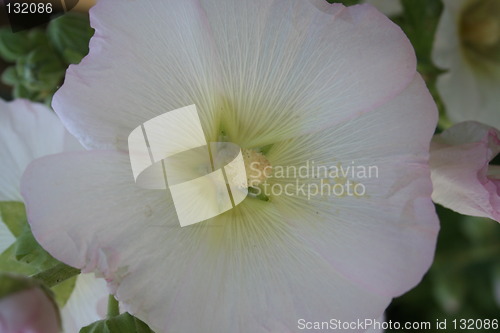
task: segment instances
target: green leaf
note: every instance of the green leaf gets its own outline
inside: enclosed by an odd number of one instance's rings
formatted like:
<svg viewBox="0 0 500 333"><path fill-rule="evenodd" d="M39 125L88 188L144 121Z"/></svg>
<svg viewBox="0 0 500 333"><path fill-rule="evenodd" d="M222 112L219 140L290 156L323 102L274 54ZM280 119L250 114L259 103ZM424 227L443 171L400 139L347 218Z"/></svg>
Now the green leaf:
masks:
<svg viewBox="0 0 500 333"><path fill-rule="evenodd" d="M453 314L458 312L463 306L466 296L466 282L460 274L453 274L453 272L442 268L436 268L432 275L433 281L433 290L435 299L446 313Z"/></svg>
<svg viewBox="0 0 500 333"><path fill-rule="evenodd" d="M6 68L2 74L1 79L4 84L13 86L20 82L19 76L17 75L17 71L15 66L11 66Z"/></svg>
<svg viewBox="0 0 500 333"><path fill-rule="evenodd" d="M78 276L74 276L56 285L51 288L52 290L55 294L55 300L57 304L60 308L64 307L72 293L75 287Z"/></svg>
<svg viewBox="0 0 500 333"><path fill-rule="evenodd" d="M0 273L0 299L17 292L29 289L40 286L40 282L21 275L14 274L8 273Z"/></svg>
<svg viewBox="0 0 500 333"><path fill-rule="evenodd" d="M84 56L88 54L89 50L89 41L95 31L91 27L87 16L77 13L68 13L50 22L47 31L48 37L56 49L67 63L79 63Z"/></svg>
<svg viewBox="0 0 500 333"><path fill-rule="evenodd" d="M49 287L53 287L71 278L80 274L80 270L76 268L72 267L60 262L50 268L43 271L33 276L33 278L43 281L43 283Z"/></svg>
<svg viewBox="0 0 500 333"><path fill-rule="evenodd" d="M25 56L29 52L31 48L31 44L30 40L26 31L22 31L14 33L8 28L2 28L0 31L0 57L9 62L14 62L21 57Z"/></svg>
<svg viewBox="0 0 500 333"><path fill-rule="evenodd" d="M30 42L31 50L38 47L43 46L50 46L50 41L45 31L40 29L33 29L28 32L28 37Z"/></svg>
<svg viewBox="0 0 500 333"><path fill-rule="evenodd" d="M127 313L108 319L99 321L92 324L81 329L79 333L154 333L146 324L138 319Z"/></svg>
<svg viewBox="0 0 500 333"><path fill-rule="evenodd" d="M46 46L41 46L31 51L25 58L21 59L17 62L17 70L20 77L21 81L26 88L31 91L40 90L55 90L62 80L66 67L62 60L57 55L54 50Z"/></svg>
<svg viewBox="0 0 500 333"><path fill-rule="evenodd" d="M17 238L14 244L13 253L9 251L9 255L13 255L13 257L7 257L4 259L14 259L22 263L28 264L38 270L46 269L60 263L41 247L35 239L27 222L25 207L22 202L0 202L0 211L3 220L13 235ZM24 268L18 267L24 271Z"/></svg>
<svg viewBox="0 0 500 333"><path fill-rule="evenodd" d="M12 246L0 255L0 272L14 273L23 275L30 276L41 284L42 283L51 289L55 295L55 301L59 307L63 307L71 295L74 289L79 271L78 269L73 268L61 263L45 271L39 272L36 267L14 260L14 246Z"/></svg>
<svg viewBox="0 0 500 333"><path fill-rule="evenodd" d="M3 220L11 231L17 238L16 242L12 245L0 255L0 271L28 275L32 275L37 273L36 278L51 288L55 294L55 299L60 308L64 306L74 289L76 281L76 276L80 271L61 263L55 259L40 246L33 236L27 222L25 207L22 202L0 202L0 212Z"/></svg>
<svg viewBox="0 0 500 333"><path fill-rule="evenodd" d="M27 224L27 220L24 203L15 201L2 201L0 204L0 212L2 219L14 236L17 237L22 233L24 228Z"/></svg>
<svg viewBox="0 0 500 333"><path fill-rule="evenodd" d="M440 1L430 0L402 0L401 2L404 10L404 14L401 20L397 21L412 43L415 49L417 57L419 61L419 65L428 65L432 70L431 52L435 33L442 9L442 4Z"/></svg>
<svg viewBox="0 0 500 333"><path fill-rule="evenodd" d="M22 233L20 234L15 243L16 246L15 251L15 258L19 261L29 264L35 267L39 270L44 270L53 267L59 263L59 261L55 259L46 251L40 246L34 237L28 224L26 224Z"/></svg>
<svg viewBox="0 0 500 333"><path fill-rule="evenodd" d="M31 275L37 272L36 268L25 263L17 261L15 258L15 249L16 245L14 243L6 250L0 255L0 271L7 272L12 272L25 275Z"/></svg>
<svg viewBox="0 0 500 333"><path fill-rule="evenodd" d="M13 92L13 96L16 100L22 98L31 100L35 101L36 99L36 91L32 91L25 87L21 81L14 86Z"/></svg>
<svg viewBox="0 0 500 333"><path fill-rule="evenodd" d="M63 57L67 63L72 64L78 64L86 54L79 53L78 51L75 51L71 49L65 49L62 54Z"/></svg>

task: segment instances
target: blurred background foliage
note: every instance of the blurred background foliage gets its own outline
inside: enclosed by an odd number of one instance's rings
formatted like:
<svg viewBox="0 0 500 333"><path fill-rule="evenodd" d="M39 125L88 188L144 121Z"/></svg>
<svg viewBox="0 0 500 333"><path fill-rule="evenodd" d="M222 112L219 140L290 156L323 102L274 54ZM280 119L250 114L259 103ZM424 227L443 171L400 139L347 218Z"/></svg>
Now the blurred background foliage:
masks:
<svg viewBox="0 0 500 333"><path fill-rule="evenodd" d="M441 221L441 227L435 260L430 270L421 283L411 291L393 301L386 312L386 320L402 322L419 322L428 321L434 324L437 319L448 319L448 329L439 332L458 332L450 327L452 319L500 319L500 224L487 219L464 216L438 206L437 211ZM0 95L7 100L14 98L25 98L50 105L52 95L63 82L65 71L69 65L78 63L88 52L88 42L94 31L90 28L88 14L71 13L60 17L43 26L13 34L4 20L4 27L0 29L1 80ZM390 18L403 29L414 46L418 61L418 69L424 78L440 110L438 132L451 126L435 87L436 79L443 71L434 66L431 59L431 53L435 31L442 11L441 0L401 0L403 12ZM56 264L50 256L37 245L26 223L22 222L13 228L17 230L18 242L6 251L10 253L8 262L14 270L30 274L38 272L29 263L35 262L37 267L50 267ZM75 280L69 280L58 288L70 291ZM5 222L13 220L6 207L1 207ZM347 5L358 4L359 0L327 1L332 2L342 2ZM68 292L57 293L64 296L57 301L63 305ZM476 332L493 332L489 330L472 330ZM0 267L3 271L8 267Z"/></svg>
<svg viewBox="0 0 500 333"><path fill-rule="evenodd" d="M77 64L88 52L88 42L94 31L89 24L88 16L80 13L69 13L53 20L44 27L40 27L13 33L8 25L0 29L0 56L9 66L3 69L1 79L4 84L11 87L10 97L17 98L24 98L50 105L52 96L63 81L65 71L69 64ZM2 95L9 95L8 91Z"/></svg>

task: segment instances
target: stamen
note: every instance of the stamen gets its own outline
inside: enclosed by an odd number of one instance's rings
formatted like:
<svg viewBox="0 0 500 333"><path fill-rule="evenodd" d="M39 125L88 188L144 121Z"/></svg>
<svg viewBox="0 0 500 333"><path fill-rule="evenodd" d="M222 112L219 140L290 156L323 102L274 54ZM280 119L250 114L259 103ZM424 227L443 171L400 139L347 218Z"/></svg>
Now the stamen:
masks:
<svg viewBox="0 0 500 333"><path fill-rule="evenodd" d="M258 151L251 149L242 149L243 157L247 174L247 181L249 187L255 187L263 183L267 178L271 176L272 171L272 167L270 163L265 156L265 155Z"/></svg>

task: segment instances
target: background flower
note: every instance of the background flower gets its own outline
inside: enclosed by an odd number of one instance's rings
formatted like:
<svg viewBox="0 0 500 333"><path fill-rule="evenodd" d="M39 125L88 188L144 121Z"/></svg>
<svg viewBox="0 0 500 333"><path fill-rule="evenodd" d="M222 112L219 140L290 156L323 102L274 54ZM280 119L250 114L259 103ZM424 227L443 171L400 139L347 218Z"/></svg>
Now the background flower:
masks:
<svg viewBox="0 0 500 333"><path fill-rule="evenodd" d="M500 2L495 0L443 0L444 8L435 37L433 56L435 64L448 72L439 77L437 87L440 95L446 107L446 112L451 121L455 123L470 120L474 120L500 128L500 119L499 112L500 98L498 92L500 88Z"/></svg>
<svg viewBox="0 0 500 333"><path fill-rule="evenodd" d="M60 318L56 304L47 291L37 286L37 282L20 276L1 273L0 278L0 331L3 333L60 333Z"/></svg>
<svg viewBox="0 0 500 333"><path fill-rule="evenodd" d="M83 149L77 140L66 131L55 114L44 105L24 100L15 100L11 102L0 101L0 161L0 201L23 201L19 192L20 178L26 167L31 161L39 157L66 151L78 151ZM69 333L78 332L80 328L104 317L102 306L99 302L106 301L108 294L105 281L101 279L96 279L92 273L78 276L73 293L61 311L64 332ZM4 223L0 219L0 253L13 244L15 238ZM20 300L25 300L31 293L20 295ZM97 312L100 305L101 311Z"/></svg>

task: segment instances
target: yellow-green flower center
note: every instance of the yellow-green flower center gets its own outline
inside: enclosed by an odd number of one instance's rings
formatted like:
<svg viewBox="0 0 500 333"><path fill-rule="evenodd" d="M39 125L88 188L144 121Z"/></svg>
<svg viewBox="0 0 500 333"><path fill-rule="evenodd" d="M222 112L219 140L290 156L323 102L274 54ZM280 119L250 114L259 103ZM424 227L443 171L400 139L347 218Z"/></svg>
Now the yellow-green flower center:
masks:
<svg viewBox="0 0 500 333"><path fill-rule="evenodd" d="M263 183L267 178L271 176L272 171L272 167L270 163L263 153L260 152L253 149L242 149L242 152L246 170L247 176L247 182L249 187L255 187Z"/></svg>
<svg viewBox="0 0 500 333"><path fill-rule="evenodd" d="M488 61L500 64L500 1L496 0L469 0L463 10L460 19L460 36L462 44L464 47L467 55L471 60Z"/></svg>

